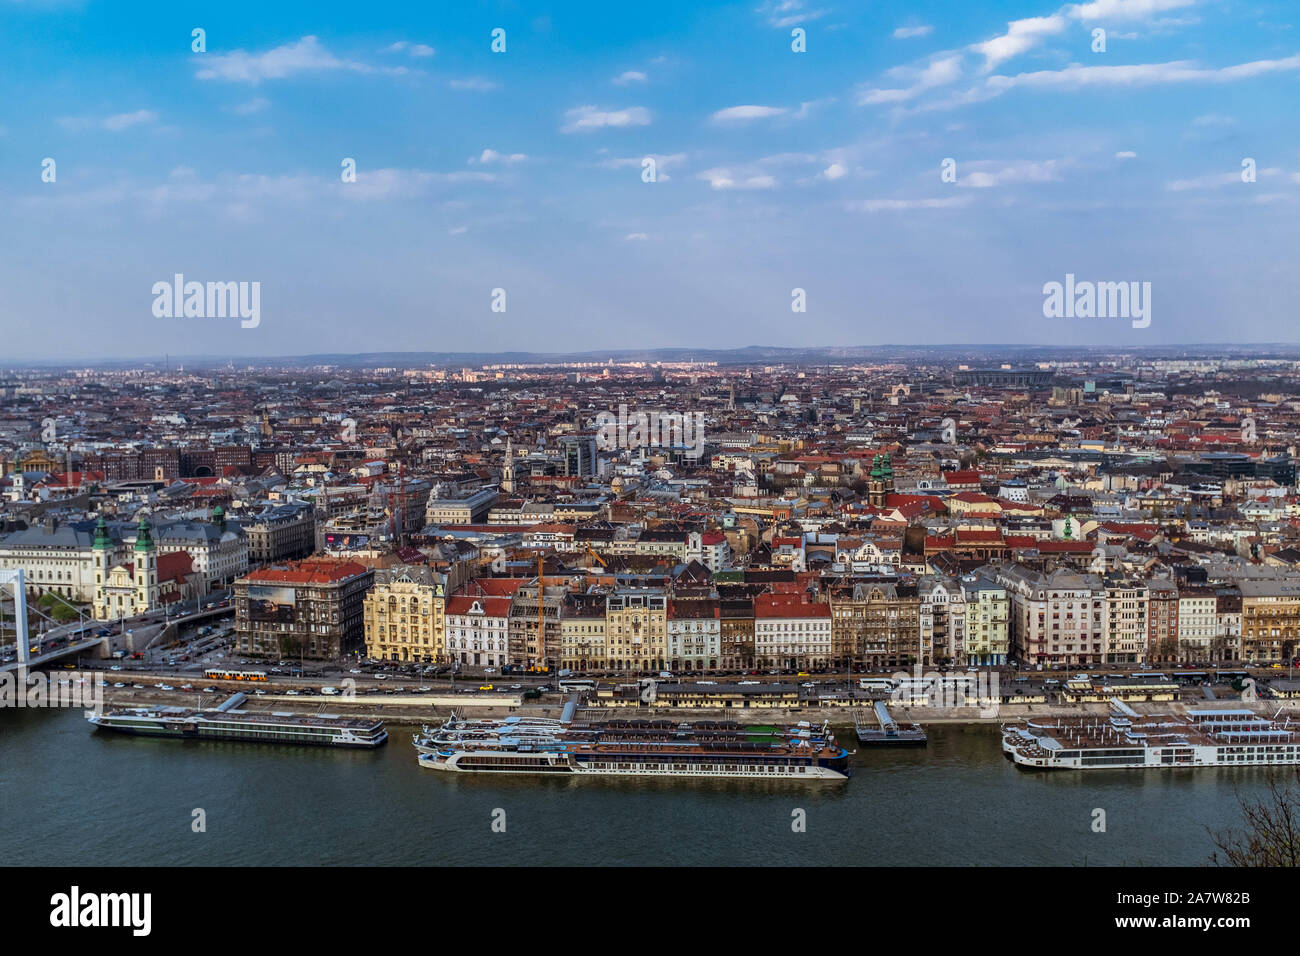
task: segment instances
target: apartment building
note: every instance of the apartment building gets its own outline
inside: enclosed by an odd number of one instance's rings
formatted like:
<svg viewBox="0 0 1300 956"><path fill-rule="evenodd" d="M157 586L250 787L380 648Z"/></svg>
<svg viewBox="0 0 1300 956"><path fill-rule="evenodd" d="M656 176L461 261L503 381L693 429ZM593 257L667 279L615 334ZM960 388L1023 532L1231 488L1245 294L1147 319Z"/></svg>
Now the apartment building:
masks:
<svg viewBox="0 0 1300 956"><path fill-rule="evenodd" d="M365 651L364 599L373 582L374 571L354 561L318 558L295 562L290 562L251 572L234 583L237 646L241 654L262 657L284 657L333 661Z"/></svg>
<svg viewBox="0 0 1300 956"><path fill-rule="evenodd" d="M364 597L365 656L376 660L432 663L446 661L447 639L446 577L426 566L412 565L376 570L373 585Z"/></svg>

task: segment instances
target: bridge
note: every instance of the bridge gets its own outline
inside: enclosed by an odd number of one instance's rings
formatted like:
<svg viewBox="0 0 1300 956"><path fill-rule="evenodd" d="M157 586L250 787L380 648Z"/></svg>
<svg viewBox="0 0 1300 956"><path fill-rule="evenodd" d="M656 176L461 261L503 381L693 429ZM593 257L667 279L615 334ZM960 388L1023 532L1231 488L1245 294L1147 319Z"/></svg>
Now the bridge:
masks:
<svg viewBox="0 0 1300 956"><path fill-rule="evenodd" d="M36 668L69 657L73 657L99 649L99 659L111 657L115 637L125 636L129 625L161 624L159 631L139 650L146 650L161 638L173 635L180 626L230 613L230 608L204 608L203 598L195 599L196 608L193 612L160 621L152 621L153 612L133 618L122 619L119 626L113 621L82 620L57 625L36 640L36 647L49 640L69 636L69 643L32 655L31 648L33 641L29 638L16 639L16 661L0 666L0 673ZM24 573L22 569L0 571L0 594L6 587L12 587L15 612L16 637L27 634L27 605ZM100 636L95 632L105 628L117 628L118 633Z"/></svg>

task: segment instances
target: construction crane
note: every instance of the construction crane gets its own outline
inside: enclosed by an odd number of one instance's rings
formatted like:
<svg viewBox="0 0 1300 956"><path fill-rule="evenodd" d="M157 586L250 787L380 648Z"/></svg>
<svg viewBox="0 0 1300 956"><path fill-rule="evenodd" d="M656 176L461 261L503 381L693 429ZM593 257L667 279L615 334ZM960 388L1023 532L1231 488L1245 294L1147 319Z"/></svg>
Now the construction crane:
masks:
<svg viewBox="0 0 1300 956"><path fill-rule="evenodd" d="M537 595L538 607L538 661L544 661L545 641L544 589L544 552L539 550L538 557Z"/></svg>
<svg viewBox="0 0 1300 956"><path fill-rule="evenodd" d="M593 549L588 542L585 546L587 553L599 563L602 568L608 569L608 563Z"/></svg>

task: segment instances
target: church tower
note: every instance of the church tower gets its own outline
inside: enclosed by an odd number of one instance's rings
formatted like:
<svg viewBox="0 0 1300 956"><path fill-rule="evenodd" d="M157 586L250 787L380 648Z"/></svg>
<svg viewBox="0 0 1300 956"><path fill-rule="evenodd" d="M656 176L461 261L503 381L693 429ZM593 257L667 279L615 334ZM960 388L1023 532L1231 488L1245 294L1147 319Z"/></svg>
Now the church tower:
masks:
<svg viewBox="0 0 1300 956"><path fill-rule="evenodd" d="M158 604L159 590L156 546L145 518L142 517L137 532L137 538L134 549L135 553L134 568L136 613L142 613Z"/></svg>
<svg viewBox="0 0 1300 956"><path fill-rule="evenodd" d="M101 514L96 525L92 548L92 557L95 576L93 615L95 619L106 620L110 616L105 588L108 578L113 547L104 518Z"/></svg>
<svg viewBox="0 0 1300 956"><path fill-rule="evenodd" d="M880 508L885 506L887 496L894 492L894 486L892 466L888 455L882 454L874 457L868 483L868 503L873 507Z"/></svg>
<svg viewBox="0 0 1300 956"><path fill-rule="evenodd" d="M512 438L508 435L500 485L501 490L507 494L513 494L515 489Z"/></svg>

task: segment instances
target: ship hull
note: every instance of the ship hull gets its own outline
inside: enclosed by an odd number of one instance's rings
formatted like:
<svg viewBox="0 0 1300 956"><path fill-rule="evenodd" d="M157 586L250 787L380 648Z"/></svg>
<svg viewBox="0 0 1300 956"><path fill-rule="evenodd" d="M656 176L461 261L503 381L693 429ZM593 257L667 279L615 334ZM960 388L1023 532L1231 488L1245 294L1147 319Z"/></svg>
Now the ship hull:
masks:
<svg viewBox="0 0 1300 956"><path fill-rule="evenodd" d="M683 765L655 768L621 765L616 761L594 761L590 762L568 761L559 755L512 766L493 766L462 763L463 753L446 754L430 753L417 757L420 766L445 772L587 776L631 776L693 778L734 778L791 781L846 781L850 778L847 763L841 768L826 766L778 767L733 765L713 766Z"/></svg>
<svg viewBox="0 0 1300 956"><path fill-rule="evenodd" d="M302 736L289 739L254 732L216 731L210 728L197 729L190 727L169 728L158 726L123 724L106 722L92 718L91 722L97 731L143 737L223 742L271 744L324 747L350 749L376 749L387 742L387 731L371 738L362 738L349 735L338 735L331 737L316 737Z"/></svg>

